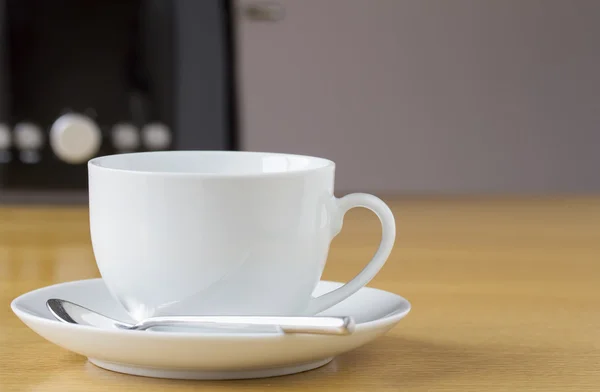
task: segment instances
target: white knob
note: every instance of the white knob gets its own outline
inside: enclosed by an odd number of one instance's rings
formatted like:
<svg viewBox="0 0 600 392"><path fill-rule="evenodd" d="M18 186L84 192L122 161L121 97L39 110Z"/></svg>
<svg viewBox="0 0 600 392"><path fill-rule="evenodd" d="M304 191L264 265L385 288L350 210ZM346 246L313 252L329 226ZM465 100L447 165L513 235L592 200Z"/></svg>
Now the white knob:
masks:
<svg viewBox="0 0 600 392"><path fill-rule="evenodd" d="M114 125L112 129L112 140L113 144L117 149L125 151L129 151L134 150L138 148L140 144L140 138L138 130L134 125L127 123L120 123Z"/></svg>
<svg viewBox="0 0 600 392"><path fill-rule="evenodd" d="M77 164L85 162L94 156L98 151L101 145L101 131L94 121L85 115L70 113L58 118L54 123L50 131L50 144L56 156L65 162L73 164Z"/></svg>
<svg viewBox="0 0 600 392"><path fill-rule="evenodd" d="M36 124L30 123L24 122L26 123L16 123L14 130L14 143L16 147L22 150L36 150L42 147L44 140L44 136L41 129Z"/></svg>
<svg viewBox="0 0 600 392"><path fill-rule="evenodd" d="M0 124L0 150L8 150L11 146L12 139L11 135L11 131L9 127L8 126L4 124Z"/></svg>
<svg viewBox="0 0 600 392"><path fill-rule="evenodd" d="M170 146L171 140L171 133L169 129L165 124L159 123L150 123L152 124L145 125L142 130L142 136L144 144L148 149L155 150L165 149Z"/></svg>

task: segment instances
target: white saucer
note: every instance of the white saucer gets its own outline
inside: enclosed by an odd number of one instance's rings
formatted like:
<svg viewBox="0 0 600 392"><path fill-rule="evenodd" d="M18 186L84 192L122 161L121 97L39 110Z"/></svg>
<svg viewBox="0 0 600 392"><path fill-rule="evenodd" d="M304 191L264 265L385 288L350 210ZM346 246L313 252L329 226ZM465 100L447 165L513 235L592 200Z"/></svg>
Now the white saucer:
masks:
<svg viewBox="0 0 600 392"><path fill-rule="evenodd" d="M92 279L59 284L32 291L17 298L11 304L12 310L27 326L46 339L66 349L87 357L90 362L102 368L123 373L152 377L186 379L232 379L265 377L285 375L313 369L329 363L334 357L363 345L384 334L410 311L410 303L398 295L371 288L364 288L341 303L322 313L324 315L348 315L354 317L357 324L355 332L347 336L286 334L278 333L208 332L175 332L111 330L63 323L56 320L48 311L45 304L48 298L60 298L72 301L123 321L132 321L125 311L110 295L101 279ZM319 295L339 287L341 283L321 281L314 294Z"/></svg>

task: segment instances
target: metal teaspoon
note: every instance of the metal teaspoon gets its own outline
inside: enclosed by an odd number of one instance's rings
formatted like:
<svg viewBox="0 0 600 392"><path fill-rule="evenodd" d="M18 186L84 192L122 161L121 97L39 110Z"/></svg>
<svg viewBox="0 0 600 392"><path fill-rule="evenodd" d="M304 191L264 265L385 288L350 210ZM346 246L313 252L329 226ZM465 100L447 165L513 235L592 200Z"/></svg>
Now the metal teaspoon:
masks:
<svg viewBox="0 0 600 392"><path fill-rule="evenodd" d="M213 327L222 328L259 327L271 327L278 328L285 333L297 333L335 335L345 335L350 334L354 331L355 323L351 317L339 317L317 316L308 317L298 316L182 316L154 317L148 318L136 324L125 323L111 318L72 302L60 299L49 299L46 304L51 313L60 321L67 323L91 326L103 328L115 328L129 330L138 330L142 331L152 327L176 326L181 327Z"/></svg>

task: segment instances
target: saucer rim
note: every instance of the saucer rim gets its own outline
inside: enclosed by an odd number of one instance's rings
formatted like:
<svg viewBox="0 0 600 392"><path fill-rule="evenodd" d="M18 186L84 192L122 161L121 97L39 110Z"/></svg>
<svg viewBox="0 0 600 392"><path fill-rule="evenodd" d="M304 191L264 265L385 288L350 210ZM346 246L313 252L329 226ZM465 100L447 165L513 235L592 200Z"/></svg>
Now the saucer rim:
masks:
<svg viewBox="0 0 600 392"><path fill-rule="evenodd" d="M58 326L62 328L77 330L87 330L93 332L98 332L121 335L122 334L128 334L133 337L143 337L149 334L156 338L181 339L188 339L193 338L200 339L205 338L214 339L218 338L229 339L258 339L256 338L268 339L288 337L293 336L288 334L280 333L224 332L179 332L155 331L149 330L142 333L139 331L129 330L107 329L77 324L70 324L40 316L19 308L17 303L29 296L40 291L50 290L54 287L66 285L81 285L90 284L95 281L102 281L102 278L91 278L57 283L35 289L22 294L18 296L11 301L11 309L20 320L29 326L28 322L39 323L43 324L49 327ZM411 303L405 298L397 294L385 290L367 286L365 286L359 290L365 289L374 290L397 297L406 305L404 309L396 311L374 320L356 324L354 334L360 333L368 330L388 325L394 325L402 319L411 311L412 307ZM319 281L340 285L345 283L335 281L325 280ZM312 335L310 336L317 337L322 335Z"/></svg>

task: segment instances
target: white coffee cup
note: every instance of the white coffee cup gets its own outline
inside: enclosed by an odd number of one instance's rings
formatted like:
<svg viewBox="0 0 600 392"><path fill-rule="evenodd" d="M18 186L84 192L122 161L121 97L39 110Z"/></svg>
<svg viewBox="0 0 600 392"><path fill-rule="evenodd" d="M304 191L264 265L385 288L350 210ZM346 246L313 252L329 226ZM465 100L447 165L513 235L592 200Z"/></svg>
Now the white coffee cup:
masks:
<svg viewBox="0 0 600 392"><path fill-rule="evenodd" d="M392 213L384 202L372 195L357 193L338 198L333 195L335 163L321 158L283 154L228 151L162 151L112 155L95 158L88 162L90 222L92 244L100 273L109 290L136 320L151 316L178 315L313 315L343 300L368 283L378 272L390 254L395 240L395 221ZM311 295L323 272L331 241L340 231L344 214L353 207L365 207L375 212L382 223L382 240L374 257L356 277L339 289L315 298Z"/></svg>

